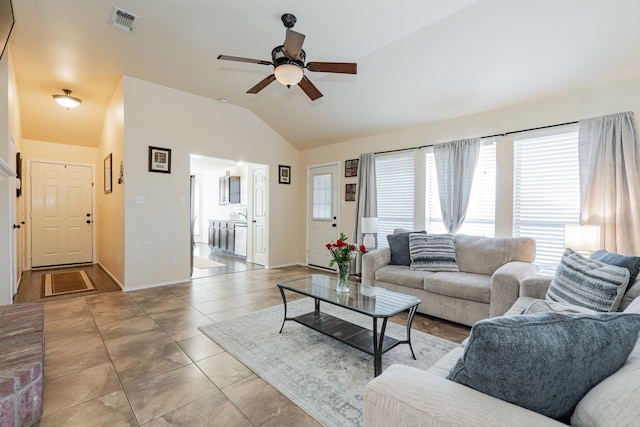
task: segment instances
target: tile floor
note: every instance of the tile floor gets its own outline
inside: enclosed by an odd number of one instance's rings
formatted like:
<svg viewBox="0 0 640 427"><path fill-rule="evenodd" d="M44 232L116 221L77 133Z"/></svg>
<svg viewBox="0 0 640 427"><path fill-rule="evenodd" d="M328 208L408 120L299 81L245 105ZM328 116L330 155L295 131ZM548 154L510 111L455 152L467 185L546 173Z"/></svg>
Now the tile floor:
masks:
<svg viewBox="0 0 640 427"><path fill-rule="evenodd" d="M275 285L277 281L317 271L302 266L268 270L262 269L197 279L185 283L131 292L113 292L45 302L45 358L42 427L59 426L319 426L317 422L276 390L210 340L196 328L201 325L232 318L282 303L280 295ZM470 332L467 327L419 315L414 321L414 328L459 342Z"/></svg>

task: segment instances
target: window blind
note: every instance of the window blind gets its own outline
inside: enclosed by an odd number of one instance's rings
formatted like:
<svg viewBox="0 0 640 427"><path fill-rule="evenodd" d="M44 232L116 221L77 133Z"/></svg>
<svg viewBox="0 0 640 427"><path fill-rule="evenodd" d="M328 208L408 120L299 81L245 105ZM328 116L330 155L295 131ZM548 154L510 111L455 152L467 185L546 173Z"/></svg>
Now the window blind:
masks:
<svg viewBox="0 0 640 427"><path fill-rule="evenodd" d="M553 271L559 262L564 248L564 224L578 224L580 217L580 199L578 153L578 129L576 124L562 128L549 129L543 132L534 132L517 135L514 141L514 184L513 207L513 235L532 237L536 239L536 263L548 271Z"/></svg>
<svg viewBox="0 0 640 427"><path fill-rule="evenodd" d="M386 236L393 233L394 228L403 228L412 230L414 226L413 214L414 210L414 167L415 150L378 155L375 159L377 195L378 227L378 247L388 247Z"/></svg>

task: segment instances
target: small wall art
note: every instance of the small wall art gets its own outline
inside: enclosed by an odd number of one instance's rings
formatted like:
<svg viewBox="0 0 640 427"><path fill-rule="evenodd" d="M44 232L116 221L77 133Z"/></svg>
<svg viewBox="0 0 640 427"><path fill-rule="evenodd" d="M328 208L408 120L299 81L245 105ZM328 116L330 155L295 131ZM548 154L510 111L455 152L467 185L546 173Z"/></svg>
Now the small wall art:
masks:
<svg viewBox="0 0 640 427"><path fill-rule="evenodd" d="M149 172L171 173L171 149L160 148L158 147L149 146Z"/></svg>
<svg viewBox="0 0 640 427"><path fill-rule="evenodd" d="M291 182L291 166L279 165L279 181L277 181L281 184L290 184Z"/></svg>
<svg viewBox="0 0 640 427"><path fill-rule="evenodd" d="M358 167L359 159L354 159L350 160L346 160L345 163L345 177L357 177L358 171Z"/></svg>
<svg viewBox="0 0 640 427"><path fill-rule="evenodd" d="M112 192L112 154L110 153L104 160L104 194L108 194Z"/></svg>
<svg viewBox="0 0 640 427"><path fill-rule="evenodd" d="M356 199L356 184L354 183L352 184L345 184L345 201L355 201Z"/></svg>

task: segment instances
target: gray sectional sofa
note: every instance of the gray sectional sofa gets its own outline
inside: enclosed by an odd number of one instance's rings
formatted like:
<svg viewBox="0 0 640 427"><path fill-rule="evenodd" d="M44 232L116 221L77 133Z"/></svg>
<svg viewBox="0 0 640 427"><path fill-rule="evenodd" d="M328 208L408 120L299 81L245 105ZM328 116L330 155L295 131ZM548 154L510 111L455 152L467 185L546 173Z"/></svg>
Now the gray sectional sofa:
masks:
<svg viewBox="0 0 640 427"><path fill-rule="evenodd" d="M519 426L523 427L560 426L567 425L546 416L481 392L445 378L464 352L464 346L459 346L426 371L402 365L392 365L366 386L364 397L364 427L401 426ZM570 418L570 426L579 427L637 426L640 421L640 406L636 404L640 391L640 340L638 340L621 368L593 387L579 401ZM523 280L520 289L520 296L505 316L518 315L535 300L544 298L552 278L537 275ZM640 313L640 277L626 291L618 310L627 313ZM561 364L562 369L577 369L568 359ZM549 399L561 398L547 394Z"/></svg>
<svg viewBox="0 0 640 427"><path fill-rule="evenodd" d="M471 326L479 320L502 315L511 307L518 297L521 280L536 273L539 268L533 264L535 256L535 240L530 238L492 238L457 234L455 238L455 251L459 272L441 271L437 272L412 270L406 262L409 249L393 244L394 252L406 251L407 253L393 253L391 248L381 248L365 253L362 259L362 283L414 295L422 300L417 312ZM397 229L393 238L408 237L409 233Z"/></svg>

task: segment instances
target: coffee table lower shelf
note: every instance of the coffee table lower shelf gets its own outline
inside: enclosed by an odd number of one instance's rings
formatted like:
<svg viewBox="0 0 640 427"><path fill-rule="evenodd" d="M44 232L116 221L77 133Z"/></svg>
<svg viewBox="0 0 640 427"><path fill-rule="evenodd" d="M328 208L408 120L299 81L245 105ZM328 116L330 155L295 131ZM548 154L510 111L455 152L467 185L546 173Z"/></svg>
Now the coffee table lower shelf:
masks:
<svg viewBox="0 0 640 427"><path fill-rule="evenodd" d="M374 342L378 343L383 336L383 340L379 355L383 354L401 343L409 343L406 341L402 341L376 333L376 339L374 339L372 330L356 325L344 320L322 312L314 311L295 317L285 319L294 321L361 351L370 355L375 356Z"/></svg>

